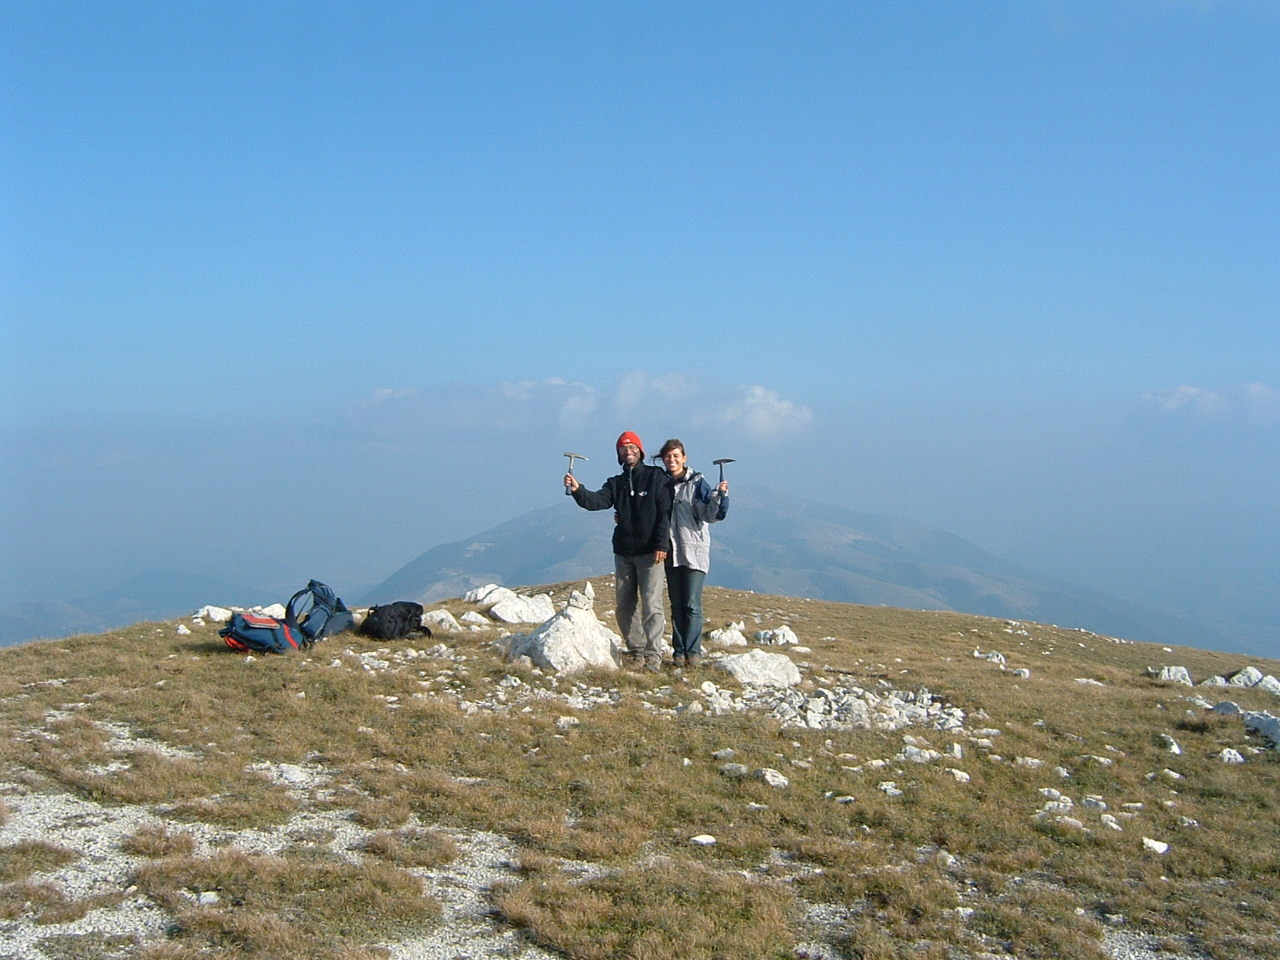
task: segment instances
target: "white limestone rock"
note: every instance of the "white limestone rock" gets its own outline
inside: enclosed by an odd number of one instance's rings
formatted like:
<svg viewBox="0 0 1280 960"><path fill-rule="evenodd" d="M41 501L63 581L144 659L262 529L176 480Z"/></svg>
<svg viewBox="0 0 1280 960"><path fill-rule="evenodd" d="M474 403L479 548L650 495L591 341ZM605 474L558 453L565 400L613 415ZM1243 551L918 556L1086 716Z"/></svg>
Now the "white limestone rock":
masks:
<svg viewBox="0 0 1280 960"><path fill-rule="evenodd" d="M769 768L761 768L754 771L752 775L754 779L760 780L769 786L778 789L784 789L789 787L789 781L787 777L775 769Z"/></svg>
<svg viewBox="0 0 1280 960"><path fill-rule="evenodd" d="M225 623L231 619L233 611L223 607L206 605L193 614L193 619L200 619L217 622Z"/></svg>
<svg viewBox="0 0 1280 960"><path fill-rule="evenodd" d="M1280 750L1280 718L1266 712L1255 712L1251 711L1243 713L1242 719L1246 728L1269 742L1273 749Z"/></svg>
<svg viewBox="0 0 1280 960"><path fill-rule="evenodd" d="M740 621L731 623L728 627L711 630L707 635L707 641L711 644L722 646L747 646L748 642L745 633L745 623Z"/></svg>
<svg viewBox="0 0 1280 960"><path fill-rule="evenodd" d="M1177 683L1189 686L1193 685L1189 671L1184 666L1163 666L1158 670L1148 667L1148 674L1161 682Z"/></svg>
<svg viewBox="0 0 1280 960"><path fill-rule="evenodd" d="M465 602L481 605L490 605L507 596L514 596L514 592L507 588L493 583L471 589L462 597Z"/></svg>
<svg viewBox="0 0 1280 960"><path fill-rule="evenodd" d="M759 649L752 649L746 653L727 656L715 662L715 668L728 673L744 684L773 687L791 687L800 683L801 677L799 670L787 655L767 653Z"/></svg>
<svg viewBox="0 0 1280 960"><path fill-rule="evenodd" d="M423 625L429 627L435 626L442 630L452 633L462 632L462 627L450 612L443 608L424 612L421 620Z"/></svg>
<svg viewBox="0 0 1280 960"><path fill-rule="evenodd" d="M507 656L510 661L525 655L540 668L562 673L571 673L590 668L616 669L621 652L621 638L596 618L589 599L576 592L570 603L531 633L509 637Z"/></svg>
<svg viewBox="0 0 1280 960"><path fill-rule="evenodd" d="M1246 667L1227 677L1228 685L1237 687L1250 688L1257 686L1263 679L1263 674L1256 668L1252 666L1246 666Z"/></svg>
<svg viewBox="0 0 1280 960"><path fill-rule="evenodd" d="M1169 849L1169 844L1165 842L1146 837L1142 837L1143 848L1158 855L1163 855L1167 853Z"/></svg>
<svg viewBox="0 0 1280 960"><path fill-rule="evenodd" d="M785 624L775 629L758 631L754 634L754 638L757 642L767 645L796 645L799 641L798 637L790 627Z"/></svg>
<svg viewBox="0 0 1280 960"><path fill-rule="evenodd" d="M544 623L555 615L555 608L550 596L546 594L527 596L513 594L502 598L489 609L490 616L505 623L514 624L527 624Z"/></svg>

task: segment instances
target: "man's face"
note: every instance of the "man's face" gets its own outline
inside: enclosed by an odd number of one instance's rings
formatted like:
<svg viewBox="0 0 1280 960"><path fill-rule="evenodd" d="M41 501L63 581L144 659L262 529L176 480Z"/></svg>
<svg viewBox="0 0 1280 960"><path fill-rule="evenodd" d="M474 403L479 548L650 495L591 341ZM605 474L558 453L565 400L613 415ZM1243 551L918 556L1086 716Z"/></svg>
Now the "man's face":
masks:
<svg viewBox="0 0 1280 960"><path fill-rule="evenodd" d="M641 460L642 452L640 448L634 444L626 443L619 448L619 454L622 458L623 463L627 466L634 466Z"/></svg>

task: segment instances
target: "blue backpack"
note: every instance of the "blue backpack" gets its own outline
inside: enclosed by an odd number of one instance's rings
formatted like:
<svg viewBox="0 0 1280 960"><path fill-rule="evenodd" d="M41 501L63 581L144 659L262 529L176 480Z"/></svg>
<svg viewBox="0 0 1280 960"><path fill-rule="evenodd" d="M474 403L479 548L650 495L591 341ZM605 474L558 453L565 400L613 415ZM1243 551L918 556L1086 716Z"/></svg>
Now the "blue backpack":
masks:
<svg viewBox="0 0 1280 960"><path fill-rule="evenodd" d="M293 595L286 608L285 623L294 628L301 634L305 645L310 645L325 637L351 629L355 623L352 613L330 587L316 580L310 580L307 586Z"/></svg>
<svg viewBox="0 0 1280 960"><path fill-rule="evenodd" d="M219 634L231 649L244 652L284 653L309 647L324 637L349 629L354 625L352 613L327 585L311 579L306 587L295 594L288 603L284 620L248 613L235 613Z"/></svg>
<svg viewBox="0 0 1280 960"><path fill-rule="evenodd" d="M239 652L284 653L299 649L304 645L300 634L283 621L270 617L255 614L235 612L226 626L219 630L219 634L230 648Z"/></svg>

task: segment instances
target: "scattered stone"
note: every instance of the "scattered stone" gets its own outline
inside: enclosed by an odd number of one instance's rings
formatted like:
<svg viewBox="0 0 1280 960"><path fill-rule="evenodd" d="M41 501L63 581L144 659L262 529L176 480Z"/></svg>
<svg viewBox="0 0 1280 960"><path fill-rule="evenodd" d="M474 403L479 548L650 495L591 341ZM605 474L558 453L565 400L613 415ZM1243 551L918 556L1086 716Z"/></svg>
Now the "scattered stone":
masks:
<svg viewBox="0 0 1280 960"><path fill-rule="evenodd" d="M728 673L744 684L775 687L791 687L800 683L801 677L798 669L788 656L781 654L771 654L754 648L747 653L727 656L715 661L715 668Z"/></svg>
<svg viewBox="0 0 1280 960"><path fill-rule="evenodd" d="M799 643L798 637L789 626L784 625L775 629L758 631L754 635L755 641L768 645L794 645Z"/></svg>
<svg viewBox="0 0 1280 960"><path fill-rule="evenodd" d="M784 789L790 786L788 778L780 772L771 768L759 768L752 773L753 778L761 781L772 788Z"/></svg>
<svg viewBox="0 0 1280 960"><path fill-rule="evenodd" d="M1148 851L1161 855L1166 854L1170 847L1168 843L1143 836L1142 840L1143 848Z"/></svg>
<svg viewBox="0 0 1280 960"><path fill-rule="evenodd" d="M1263 679L1263 674L1256 668L1252 666L1248 666L1227 677L1228 685L1237 687L1250 688L1257 686Z"/></svg>
<svg viewBox="0 0 1280 960"><path fill-rule="evenodd" d="M695 846L706 847L714 846L717 842L714 836L707 834L702 834L690 838L690 843Z"/></svg>
<svg viewBox="0 0 1280 960"><path fill-rule="evenodd" d="M1217 756L1220 761L1226 764L1243 764L1246 762L1244 757L1236 750L1232 748L1224 748Z"/></svg>
<svg viewBox="0 0 1280 960"><path fill-rule="evenodd" d="M423 626L433 626L450 633L462 633L462 627L450 612L444 608L440 608L423 613L421 620ZM468 612L473 615L484 619L473 611Z"/></svg>
<svg viewBox="0 0 1280 960"><path fill-rule="evenodd" d="M1005 656L1001 653L994 651L990 651L986 653L981 652L980 648L975 648L973 652L973 657L986 660L994 663L1002 667L1006 665L1007 661Z"/></svg>
<svg viewBox="0 0 1280 960"><path fill-rule="evenodd" d="M903 791L899 789L895 781L883 781L878 784L878 788L890 798L895 798L903 796Z"/></svg>
<svg viewBox="0 0 1280 960"><path fill-rule="evenodd" d="M218 606L206 605L193 614L193 619L199 619L217 622L226 622L230 620L233 614L232 610Z"/></svg>
<svg viewBox="0 0 1280 960"><path fill-rule="evenodd" d="M1243 712L1243 722L1246 729L1258 735L1269 742L1273 749L1280 750L1280 718L1266 712L1251 712Z"/></svg>
<svg viewBox="0 0 1280 960"><path fill-rule="evenodd" d="M738 779L746 777L749 772L749 768L742 764L738 763L725 763L718 769L721 775L734 779Z"/></svg>
<svg viewBox="0 0 1280 960"><path fill-rule="evenodd" d="M1182 751L1180 746L1174 738L1167 734L1161 734L1159 738L1161 745L1170 753L1174 755L1181 755Z"/></svg>
<svg viewBox="0 0 1280 960"><path fill-rule="evenodd" d="M1158 669L1148 668L1147 673L1158 681L1182 684L1188 686L1194 685L1187 668L1180 666L1163 666Z"/></svg>
<svg viewBox="0 0 1280 960"><path fill-rule="evenodd" d="M745 633L745 623L740 621L732 623L728 626L710 631L707 635L707 639L710 644L722 646L747 646L748 642Z"/></svg>

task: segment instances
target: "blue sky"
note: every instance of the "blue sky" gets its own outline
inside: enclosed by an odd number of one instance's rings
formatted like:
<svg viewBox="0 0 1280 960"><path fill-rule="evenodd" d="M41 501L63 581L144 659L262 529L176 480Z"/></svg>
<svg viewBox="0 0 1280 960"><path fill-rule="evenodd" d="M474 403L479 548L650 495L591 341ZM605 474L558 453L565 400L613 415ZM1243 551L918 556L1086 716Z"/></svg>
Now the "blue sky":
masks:
<svg viewBox="0 0 1280 960"><path fill-rule="evenodd" d="M718 3L10 2L0 7L0 600L82 594L161 566L274 585L316 576L335 584L376 581L424 550L554 502L567 448L589 454L584 480L603 481L617 432L634 428L654 450L668 434L685 438L695 467L732 455L736 480L935 523L1040 571L1204 614L1234 603L1277 612L1280 458L1280 9L1267 2Z"/></svg>

